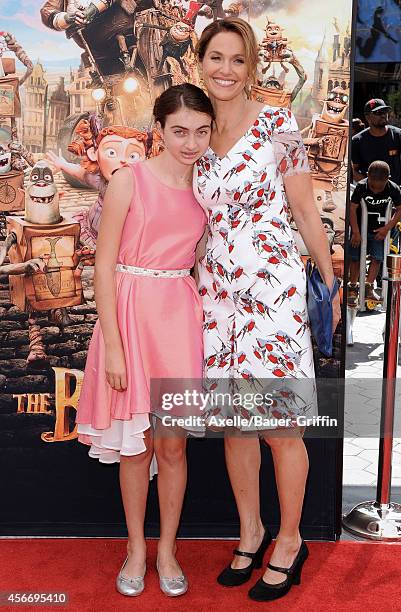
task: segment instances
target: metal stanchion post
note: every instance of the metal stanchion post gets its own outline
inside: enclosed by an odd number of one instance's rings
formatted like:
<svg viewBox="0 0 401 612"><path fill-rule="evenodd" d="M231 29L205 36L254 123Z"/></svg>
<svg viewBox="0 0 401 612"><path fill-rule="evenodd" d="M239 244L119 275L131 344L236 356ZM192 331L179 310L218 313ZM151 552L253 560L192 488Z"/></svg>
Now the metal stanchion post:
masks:
<svg viewBox="0 0 401 612"><path fill-rule="evenodd" d="M343 517L343 525L345 529L358 536L376 540L401 541L401 504L390 503L391 485L391 473L393 438L395 391L398 360L401 287L401 255L387 255L388 278L387 293L387 306L384 355L379 454L377 490L376 501L363 502L354 507L350 512Z"/></svg>
<svg viewBox="0 0 401 612"><path fill-rule="evenodd" d="M382 289L381 293L382 297L382 309L386 311L387 303L387 294L388 296L387 287L387 278L388 274L387 267L387 256L390 252L390 244L391 232L388 233L384 241L384 250L385 258L383 262L382 271ZM378 219L386 224L390 221L392 214L392 203L390 202L387 206L384 218Z"/></svg>
<svg viewBox="0 0 401 612"><path fill-rule="evenodd" d="M347 346L353 346L354 343L353 338L353 327L358 310L362 311L366 311L365 302L365 286L366 268L367 246L367 236L368 216L367 207L363 198L361 201L361 234L360 257L359 286L358 304L351 306L347 305L346 337Z"/></svg>
<svg viewBox="0 0 401 612"><path fill-rule="evenodd" d="M359 289L359 310L363 313L366 309L365 293L366 271L367 247L368 219L368 213L366 204L364 199L362 199L360 205L361 203L361 234L360 257Z"/></svg>

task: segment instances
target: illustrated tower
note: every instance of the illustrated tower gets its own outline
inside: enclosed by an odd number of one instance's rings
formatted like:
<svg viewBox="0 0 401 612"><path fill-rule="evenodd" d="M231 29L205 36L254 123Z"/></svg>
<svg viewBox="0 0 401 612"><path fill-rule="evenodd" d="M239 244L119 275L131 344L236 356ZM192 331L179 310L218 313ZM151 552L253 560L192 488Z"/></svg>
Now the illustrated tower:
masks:
<svg viewBox="0 0 401 612"><path fill-rule="evenodd" d="M324 99L327 92L328 77L329 71L329 61L327 51L326 32L325 32L319 51L316 57L314 71L314 77L312 91L312 97L314 101L318 101Z"/></svg>

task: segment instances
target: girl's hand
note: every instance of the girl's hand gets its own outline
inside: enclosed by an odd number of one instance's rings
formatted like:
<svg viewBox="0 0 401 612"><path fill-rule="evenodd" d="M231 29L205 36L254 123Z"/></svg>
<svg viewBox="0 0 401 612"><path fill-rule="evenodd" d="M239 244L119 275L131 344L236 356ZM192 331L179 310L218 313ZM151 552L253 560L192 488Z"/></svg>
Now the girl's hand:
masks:
<svg viewBox="0 0 401 612"><path fill-rule="evenodd" d="M332 304L333 323L332 327L332 331L334 335L334 333L339 322L341 318L341 306L339 293L337 291L337 293L333 299Z"/></svg>
<svg viewBox="0 0 401 612"><path fill-rule="evenodd" d="M121 347L106 350L105 368L106 378L109 385L114 389L118 391L124 391L127 387L127 380L125 358L122 346Z"/></svg>

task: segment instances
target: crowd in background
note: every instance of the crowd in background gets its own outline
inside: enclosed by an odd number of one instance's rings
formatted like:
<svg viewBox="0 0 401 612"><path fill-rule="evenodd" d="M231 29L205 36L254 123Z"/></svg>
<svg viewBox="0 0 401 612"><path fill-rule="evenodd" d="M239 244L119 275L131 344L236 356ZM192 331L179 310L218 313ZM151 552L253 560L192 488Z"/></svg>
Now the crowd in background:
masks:
<svg viewBox="0 0 401 612"><path fill-rule="evenodd" d="M364 120L355 117L352 121L352 139L351 146L352 176L353 180L350 213L351 236L350 241L350 262L348 293L348 306L357 307L359 296L359 286L361 242L365 239L369 263L365 285L365 299L381 302L381 297L374 286L380 282L380 275L385 253L386 238L390 237L395 246L399 240L399 223L401 219L401 129L389 123L389 114L392 108L383 100L376 97L366 102L364 109ZM361 236L362 220L362 203L366 204L367 220L367 235Z"/></svg>

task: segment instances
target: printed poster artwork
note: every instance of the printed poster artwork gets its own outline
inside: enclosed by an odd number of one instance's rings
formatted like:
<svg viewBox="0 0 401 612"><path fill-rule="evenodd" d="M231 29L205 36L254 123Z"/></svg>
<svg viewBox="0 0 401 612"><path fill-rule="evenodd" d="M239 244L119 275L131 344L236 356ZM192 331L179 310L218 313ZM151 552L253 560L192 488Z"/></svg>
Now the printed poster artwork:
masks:
<svg viewBox="0 0 401 612"><path fill-rule="evenodd" d="M0 6L0 363L2 437L24 428L33 415L41 416L29 430L43 442L62 441L77 444L74 419L90 337L97 318L93 286L93 274L102 202L109 178L122 159L128 162L159 154L161 145L150 121L154 98L170 85L188 81L202 86L194 52L199 35L207 24L226 15L237 15L250 22L260 44L258 80L250 95L273 106L291 107L304 137L313 178L314 196L329 238L336 274L342 279L347 171L351 37L351 1L323 3L319 0L209 1L158 0L117 1L84 30L77 29L70 18L76 5L89 3L72 1L4 0ZM339 377L341 333L336 333L334 358L327 359L316 353L317 375ZM301 254L307 258L307 250L294 224L293 228ZM112 161L105 153L111 145L116 153Z"/></svg>
<svg viewBox="0 0 401 612"><path fill-rule="evenodd" d="M358 0L358 4L356 26L356 54L355 61L364 63L371 62L398 62L401 55L401 4L400 0L382 0L378 2L375 0Z"/></svg>

